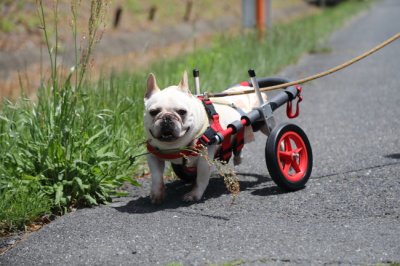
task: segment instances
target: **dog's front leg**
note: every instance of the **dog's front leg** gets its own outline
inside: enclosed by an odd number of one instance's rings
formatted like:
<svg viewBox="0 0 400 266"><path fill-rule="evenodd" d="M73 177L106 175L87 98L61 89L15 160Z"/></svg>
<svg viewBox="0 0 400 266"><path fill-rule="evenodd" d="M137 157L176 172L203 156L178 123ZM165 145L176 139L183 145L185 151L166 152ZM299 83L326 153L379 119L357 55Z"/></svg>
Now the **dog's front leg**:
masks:
<svg viewBox="0 0 400 266"><path fill-rule="evenodd" d="M208 151L206 156L209 158L205 158L204 155L203 155L198 158L197 167L197 175L196 182L193 189L188 193L184 195L183 200L188 202L193 201L197 201L201 200L202 196L208 185L209 181L213 168L209 163L210 159L213 159L216 147L215 145L208 147Z"/></svg>
<svg viewBox="0 0 400 266"><path fill-rule="evenodd" d="M160 204L164 201L165 197L165 188L163 178L163 174L165 165L165 161L159 159L150 153L147 157L147 158L152 180L151 187L151 202L154 204Z"/></svg>

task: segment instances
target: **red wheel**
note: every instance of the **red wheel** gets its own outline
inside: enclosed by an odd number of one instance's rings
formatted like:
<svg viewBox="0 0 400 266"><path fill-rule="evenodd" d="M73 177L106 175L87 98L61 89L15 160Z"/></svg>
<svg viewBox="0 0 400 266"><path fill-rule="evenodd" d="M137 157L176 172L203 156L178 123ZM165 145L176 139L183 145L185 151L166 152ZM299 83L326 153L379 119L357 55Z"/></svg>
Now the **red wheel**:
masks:
<svg viewBox="0 0 400 266"><path fill-rule="evenodd" d="M292 124L282 124L275 128L271 133L267 140L265 154L267 167L272 179L280 188L291 191L297 190L303 188L307 182L311 174L312 168L312 150L308 138L302 129L296 125Z"/></svg>

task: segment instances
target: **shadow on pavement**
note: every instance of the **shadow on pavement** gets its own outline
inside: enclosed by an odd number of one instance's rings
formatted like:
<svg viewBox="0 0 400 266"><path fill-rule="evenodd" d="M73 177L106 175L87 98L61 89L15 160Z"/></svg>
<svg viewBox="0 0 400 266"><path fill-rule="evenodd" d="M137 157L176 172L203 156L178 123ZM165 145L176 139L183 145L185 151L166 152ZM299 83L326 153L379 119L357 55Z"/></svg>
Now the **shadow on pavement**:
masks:
<svg viewBox="0 0 400 266"><path fill-rule="evenodd" d="M182 201L183 195L191 190L192 185L179 180L170 182L166 184L166 192L167 194L165 202L161 205L155 205L151 203L149 196L142 197L129 201L126 205L122 206L114 207L117 211L135 214L151 213L159 211L176 209L182 207L189 206L193 204L203 203L208 200L213 198L217 198L223 195L229 194L225 186L223 178L219 177L212 177L202 200L198 202L192 202L190 203ZM253 188L263 183L267 183L272 182L270 178L262 175L250 173L236 173L244 179L240 181L240 188L242 192ZM285 192L274 186L270 187L262 187L251 192L252 195L263 196L267 196L280 194Z"/></svg>
<svg viewBox="0 0 400 266"><path fill-rule="evenodd" d="M393 153L391 154L386 155L383 157L387 158L399 160L400 158L400 153Z"/></svg>

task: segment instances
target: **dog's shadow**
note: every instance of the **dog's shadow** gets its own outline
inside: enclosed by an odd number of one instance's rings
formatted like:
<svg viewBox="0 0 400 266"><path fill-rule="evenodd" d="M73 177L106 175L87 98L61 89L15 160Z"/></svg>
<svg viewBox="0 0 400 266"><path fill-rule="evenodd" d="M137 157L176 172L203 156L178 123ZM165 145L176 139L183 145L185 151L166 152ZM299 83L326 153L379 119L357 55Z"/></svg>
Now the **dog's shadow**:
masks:
<svg viewBox="0 0 400 266"><path fill-rule="evenodd" d="M135 214L151 213L159 211L176 209L185 206L201 203L213 198L217 198L230 193L227 189L224 183L224 179L220 176L211 178L202 200L197 202L184 202L182 199L183 195L187 193L192 189L192 185L179 180L172 181L166 184L166 199L164 203L160 205L156 205L152 204L149 196L142 197L129 201L125 206L114 207L117 211ZM238 175L246 177L246 180L240 182L240 189L242 192L253 188L263 183L273 182L269 177L257 174L249 173L237 173ZM286 193L275 185L273 186L268 186L258 189L253 190L250 194L258 196L268 196Z"/></svg>

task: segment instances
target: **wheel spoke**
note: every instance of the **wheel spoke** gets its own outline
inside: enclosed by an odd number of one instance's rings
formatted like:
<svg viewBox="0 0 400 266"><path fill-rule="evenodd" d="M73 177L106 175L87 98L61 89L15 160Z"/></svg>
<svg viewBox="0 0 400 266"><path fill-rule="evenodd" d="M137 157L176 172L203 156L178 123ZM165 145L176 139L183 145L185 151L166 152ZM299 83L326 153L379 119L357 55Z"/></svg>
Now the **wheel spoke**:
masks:
<svg viewBox="0 0 400 266"><path fill-rule="evenodd" d="M303 148L301 147L298 148L294 150L293 149L293 153L300 154L302 152Z"/></svg>
<svg viewBox="0 0 400 266"><path fill-rule="evenodd" d="M283 168L283 172L285 175L289 175L289 174L291 163L285 163Z"/></svg>
<svg viewBox="0 0 400 266"><path fill-rule="evenodd" d="M285 147L285 151L292 151L292 147L291 142L289 137L287 137L284 139Z"/></svg>
<svg viewBox="0 0 400 266"><path fill-rule="evenodd" d="M285 163L287 162L291 162L292 160L292 152L282 151L280 151L279 154L279 159L284 161Z"/></svg>
<svg viewBox="0 0 400 266"><path fill-rule="evenodd" d="M299 165L294 159L291 163L291 165L296 172L297 173L301 172L301 170Z"/></svg>

